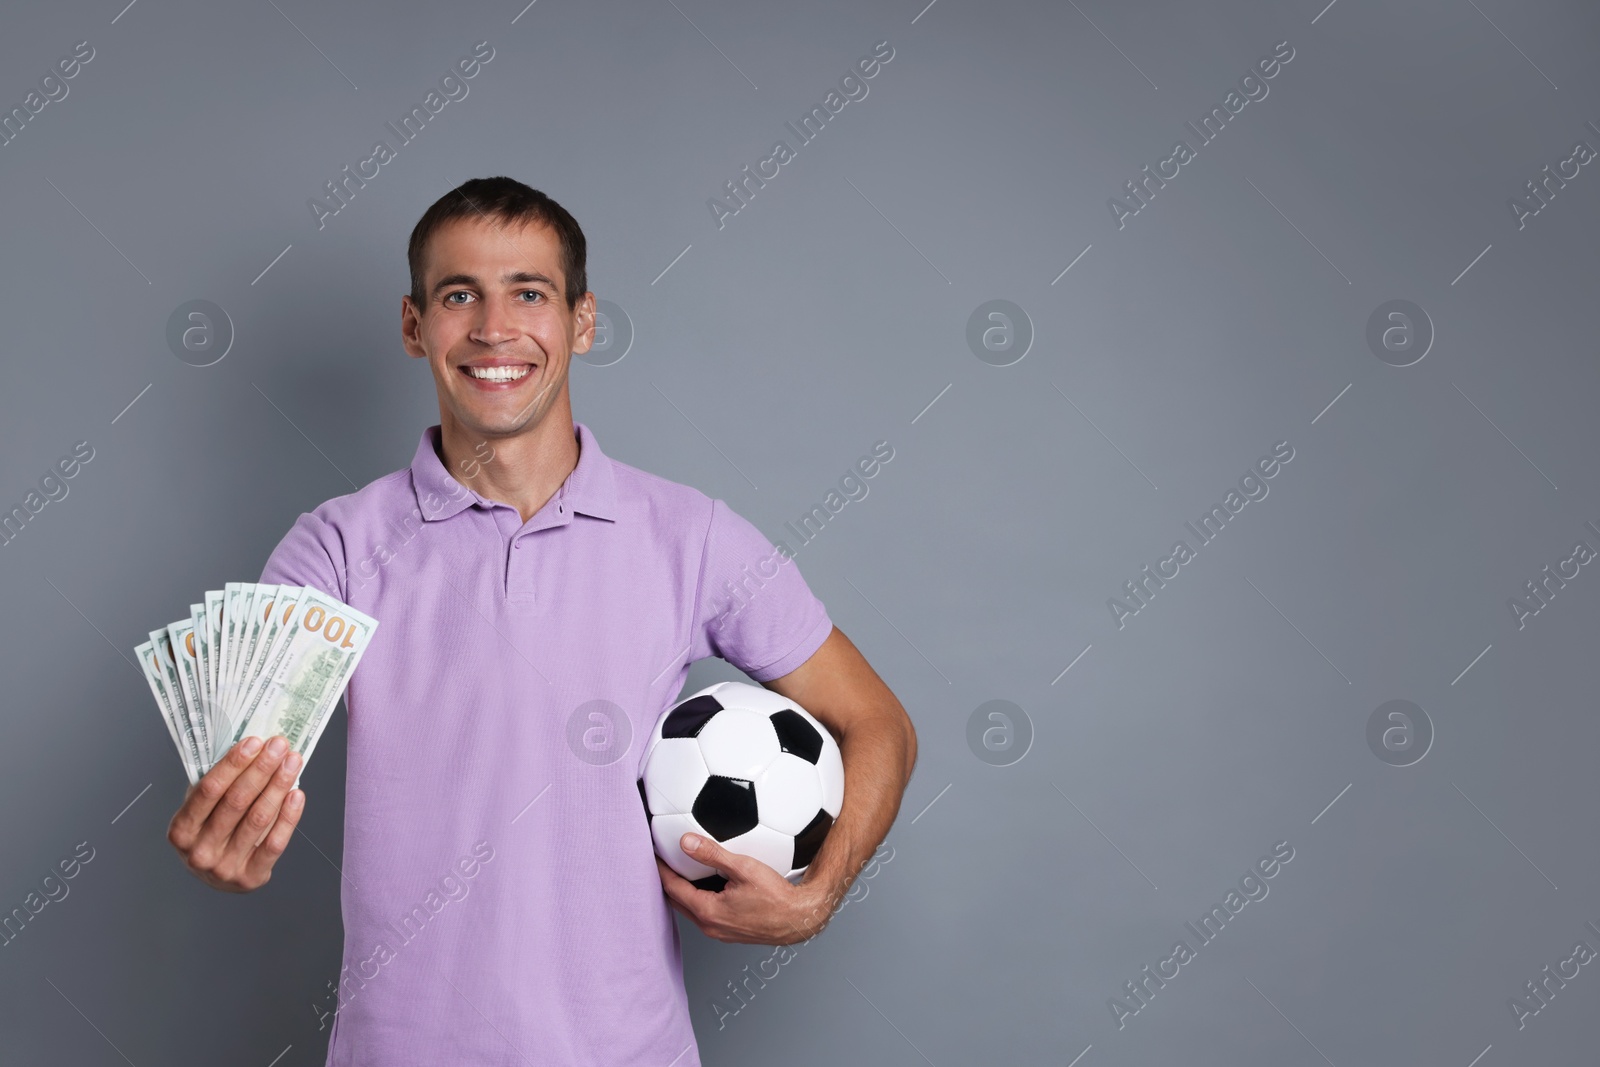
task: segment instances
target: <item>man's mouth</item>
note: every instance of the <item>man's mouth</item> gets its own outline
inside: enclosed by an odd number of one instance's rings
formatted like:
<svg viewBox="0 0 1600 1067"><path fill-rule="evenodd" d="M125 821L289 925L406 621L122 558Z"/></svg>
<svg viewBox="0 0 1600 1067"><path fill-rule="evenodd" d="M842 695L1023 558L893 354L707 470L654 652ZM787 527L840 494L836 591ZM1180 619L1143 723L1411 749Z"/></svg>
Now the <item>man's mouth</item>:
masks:
<svg viewBox="0 0 1600 1067"><path fill-rule="evenodd" d="M517 381L529 375L535 369L533 364L519 363L498 365L462 365L458 368L472 379L492 383L504 383Z"/></svg>

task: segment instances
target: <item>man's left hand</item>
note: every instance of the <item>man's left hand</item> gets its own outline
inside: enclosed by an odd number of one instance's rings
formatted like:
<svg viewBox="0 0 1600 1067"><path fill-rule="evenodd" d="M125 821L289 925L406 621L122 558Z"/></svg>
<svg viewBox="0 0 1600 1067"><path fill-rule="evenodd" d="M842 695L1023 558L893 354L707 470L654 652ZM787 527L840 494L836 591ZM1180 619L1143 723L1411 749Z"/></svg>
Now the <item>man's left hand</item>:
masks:
<svg viewBox="0 0 1600 1067"><path fill-rule="evenodd" d="M711 867L728 880L721 892L699 889L656 857L663 887L672 907L695 923L708 936L721 941L770 945L787 945L807 940L825 927L831 915L824 890L806 883L795 885L760 860L730 852L709 837L685 833L681 842L685 853L697 861Z"/></svg>

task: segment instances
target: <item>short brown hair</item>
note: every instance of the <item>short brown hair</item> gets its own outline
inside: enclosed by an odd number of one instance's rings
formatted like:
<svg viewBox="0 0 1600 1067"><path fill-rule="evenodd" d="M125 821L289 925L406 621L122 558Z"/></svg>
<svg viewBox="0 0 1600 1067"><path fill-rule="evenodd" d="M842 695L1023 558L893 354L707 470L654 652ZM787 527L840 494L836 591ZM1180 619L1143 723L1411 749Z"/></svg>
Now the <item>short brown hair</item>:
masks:
<svg viewBox="0 0 1600 1067"><path fill-rule="evenodd" d="M579 296L587 291L586 264L586 239L577 221L558 203L542 192L507 176L470 179L446 194L429 207L413 229L408 246L412 302L423 312L426 299L423 261L427 242L439 227L451 221L466 218L487 218L511 225L538 223L553 229L560 243L566 302L570 310L574 309Z"/></svg>

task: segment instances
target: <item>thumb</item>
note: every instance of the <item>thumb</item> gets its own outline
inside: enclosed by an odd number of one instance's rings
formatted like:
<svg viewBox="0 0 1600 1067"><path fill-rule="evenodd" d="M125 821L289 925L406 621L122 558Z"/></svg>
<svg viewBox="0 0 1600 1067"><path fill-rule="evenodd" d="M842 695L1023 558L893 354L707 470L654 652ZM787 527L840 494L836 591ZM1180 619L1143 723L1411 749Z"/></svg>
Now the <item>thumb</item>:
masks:
<svg viewBox="0 0 1600 1067"><path fill-rule="evenodd" d="M690 832L681 836L680 845L689 857L712 868L730 880L741 880L745 863L748 858L727 850L710 837Z"/></svg>

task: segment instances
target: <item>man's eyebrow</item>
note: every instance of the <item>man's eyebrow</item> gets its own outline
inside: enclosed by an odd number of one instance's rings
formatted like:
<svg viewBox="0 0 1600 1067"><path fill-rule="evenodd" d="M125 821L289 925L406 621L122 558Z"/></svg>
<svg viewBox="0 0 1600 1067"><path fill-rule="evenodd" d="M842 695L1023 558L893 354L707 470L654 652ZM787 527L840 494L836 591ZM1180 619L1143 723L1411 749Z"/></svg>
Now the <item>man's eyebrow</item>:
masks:
<svg viewBox="0 0 1600 1067"><path fill-rule="evenodd" d="M458 273L442 277L432 288L432 294L436 294L444 288L455 285L467 285L476 286L479 282L474 276Z"/></svg>
<svg viewBox="0 0 1600 1067"><path fill-rule="evenodd" d="M507 273L501 277L506 284L521 283L544 283L559 293L559 286L553 279L539 272L519 271ZM441 279L433 286L432 293L436 295L445 288L456 285L480 286L479 279L469 274L455 273Z"/></svg>
<svg viewBox="0 0 1600 1067"><path fill-rule="evenodd" d="M551 278L539 272L520 271L504 275L502 280L508 283L525 283L538 282L543 283L559 291L559 285Z"/></svg>

